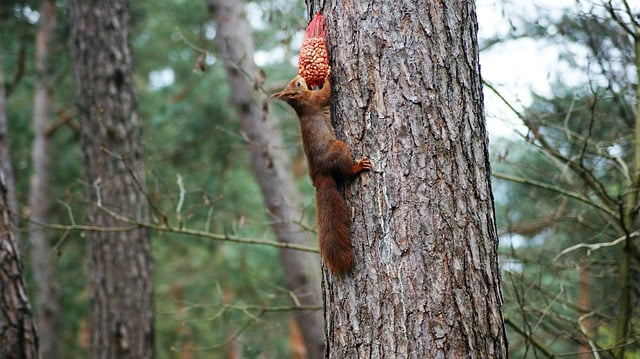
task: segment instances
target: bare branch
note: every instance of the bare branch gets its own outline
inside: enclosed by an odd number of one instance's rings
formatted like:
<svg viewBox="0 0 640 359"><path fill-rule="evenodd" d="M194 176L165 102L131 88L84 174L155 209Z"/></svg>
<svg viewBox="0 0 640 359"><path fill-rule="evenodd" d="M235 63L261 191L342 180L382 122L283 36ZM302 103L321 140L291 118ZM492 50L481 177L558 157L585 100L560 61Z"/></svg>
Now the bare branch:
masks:
<svg viewBox="0 0 640 359"><path fill-rule="evenodd" d="M549 155L567 165L579 178L583 180L586 185L593 190L596 195L602 200L603 204L598 206L598 208L605 208L605 204L612 208L617 207L617 203L608 193L604 186L592 172L581 164L575 162L563 155L558 151L554 149L540 133L538 125L531 122L522 114L518 111L491 85L485 81L482 83L495 93L506 106L525 124L539 144L541 149L545 151ZM607 209L608 213L612 210Z"/></svg>
<svg viewBox="0 0 640 359"><path fill-rule="evenodd" d="M555 260L564 255L578 249L583 248L587 248L588 250L587 254L589 255L591 251L596 250L601 248L615 246L623 242L628 238L627 234L615 240L610 242L596 243L592 244L582 243L569 247L560 252L554 259ZM640 231L633 232L629 236L630 238L637 237Z"/></svg>
<svg viewBox="0 0 640 359"><path fill-rule="evenodd" d="M631 9L629 4L627 0L623 0L623 3L626 11L630 19L635 26L636 27L636 31L638 30L637 27L640 27L640 21L636 20L636 16L634 16L633 12Z"/></svg>
<svg viewBox="0 0 640 359"><path fill-rule="evenodd" d="M605 7L611 16L614 21L624 29L624 31L634 38L636 41L640 39L640 35L626 24L618 15L612 4L611 0L609 0L608 4L605 4ZM633 15L625 0L625 6L627 7L630 18L635 22L633 19Z"/></svg>
<svg viewBox="0 0 640 359"><path fill-rule="evenodd" d="M104 207L98 207L111 216L128 225L113 227L106 227L83 225L74 224L68 225L43 223L27 219L31 222L46 228L57 230L70 231L116 232L129 231L139 228L145 228L158 231L197 237L205 238L213 240L225 241L244 244L260 245L304 251L306 252L319 253L318 249L314 247L289 243L269 241L214 233L206 231L173 227L167 224L161 225L146 222L142 222L122 216Z"/></svg>
<svg viewBox="0 0 640 359"><path fill-rule="evenodd" d="M595 90L591 89L593 95L593 99L589 105L589 115L590 113L589 119L588 130L587 134L584 138L582 148L580 153L579 162L581 167L585 169L584 162L585 155L589 144L589 140L592 135L593 128L595 121L595 110L598 99L598 95ZM568 117L571 112L571 108L567 115Z"/></svg>
<svg viewBox="0 0 640 359"><path fill-rule="evenodd" d="M541 351L549 358L555 357L555 354L543 343L534 338L534 337L523 328L519 326L510 318L505 316L504 321L508 325L518 333L524 337L527 342L532 344L535 347Z"/></svg>
<svg viewBox="0 0 640 359"><path fill-rule="evenodd" d="M178 203L176 207L176 215L178 219L178 223L179 229L183 227L182 211L182 207L183 205L186 192L184 185L182 176L179 173L175 176L177 176L177 184L180 190Z"/></svg>
<svg viewBox="0 0 640 359"><path fill-rule="evenodd" d="M600 203L596 202L582 194L564 189L553 185L521 177L496 172L492 172L492 176L499 179L507 180L512 182L530 185L543 189L549 190L571 198L575 199L595 208L605 213L614 219L617 218L617 212Z"/></svg>

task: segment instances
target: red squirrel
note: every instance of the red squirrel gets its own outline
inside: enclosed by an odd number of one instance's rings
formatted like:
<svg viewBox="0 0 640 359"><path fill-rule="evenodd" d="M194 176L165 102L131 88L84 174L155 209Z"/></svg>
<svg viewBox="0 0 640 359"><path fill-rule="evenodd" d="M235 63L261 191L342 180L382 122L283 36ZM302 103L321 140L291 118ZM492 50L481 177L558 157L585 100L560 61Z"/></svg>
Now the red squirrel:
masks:
<svg viewBox="0 0 640 359"><path fill-rule="evenodd" d="M310 90L301 76L297 76L280 92L272 96L286 102L295 110L299 119L304 150L308 163L309 173L316 191L317 224L320 252L325 264L334 274L341 275L349 271L353 265L354 255L350 240L350 213L346 203L340 192L340 188L345 182L354 178L362 172L372 169L372 163L366 157L354 164L354 160L347 144L337 139L330 119L330 99L331 93L329 77L328 75L321 90Z"/></svg>

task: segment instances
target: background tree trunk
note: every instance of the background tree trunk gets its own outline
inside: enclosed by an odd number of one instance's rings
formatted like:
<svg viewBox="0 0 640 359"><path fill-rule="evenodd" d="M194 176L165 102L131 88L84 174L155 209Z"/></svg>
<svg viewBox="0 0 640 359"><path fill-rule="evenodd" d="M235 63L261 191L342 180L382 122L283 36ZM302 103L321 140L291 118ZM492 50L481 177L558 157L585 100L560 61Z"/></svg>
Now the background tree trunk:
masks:
<svg viewBox="0 0 640 359"><path fill-rule="evenodd" d="M129 45L129 18L128 1L92 1L74 0L68 2L71 28L71 43L76 89L76 100L81 127L81 138L85 169L86 192L91 204L87 207L86 214L89 224L99 228L122 226L121 222L107 213L105 209L142 222L148 222L148 204L144 194L145 180L140 139L141 124L137 113L132 70L132 60ZM127 231L87 232L90 258L91 310L91 350L93 358L152 358L154 353L152 266L148 231L140 228L133 228Z"/></svg>
<svg viewBox="0 0 640 359"><path fill-rule="evenodd" d="M577 303L582 311L586 314L578 318L578 323L582 332L589 338L593 337L594 326L593 319L591 316L593 306L592 303L592 294L589 269L590 263L584 260L578 267L578 298ZM588 344L592 343L583 343L580 347L578 359L590 359L594 357L592 352L593 348Z"/></svg>
<svg viewBox="0 0 640 359"><path fill-rule="evenodd" d="M5 87L2 62L2 51L0 47L0 126L2 130L2 154L0 169L0 358L10 359L14 358L34 359L38 358L38 339L27 295L27 291L24 280L22 270L23 266L21 262L17 238L15 234L11 206L8 202L8 191L12 189L13 184L7 184L8 175L3 168L11 168L7 139L7 122L5 110Z"/></svg>
<svg viewBox="0 0 640 359"><path fill-rule="evenodd" d="M300 244L308 244L313 242L312 236L298 223L302 218L302 197L293 180L292 167L286 153L277 119L269 115L268 108L269 99L263 89L264 75L253 61L254 52L250 26L246 18L240 15L244 12L244 2L240 0L207 0L217 31L216 38L218 47L225 62L231 95L231 102L235 108L251 152L252 170L259 183L266 204L273 223L273 229L280 242ZM287 286L303 306L317 306L321 305L320 287L319 256L315 254L294 250L280 249L280 257L285 273ZM306 310L297 312L296 317L306 344L308 358L320 358L324 356L323 320L321 312L316 310Z"/></svg>
<svg viewBox="0 0 640 359"><path fill-rule="evenodd" d="M478 57L476 14L473 1L340 1L310 1L310 15L320 11L325 16L333 83L332 112L338 136L350 144L356 159L369 154L376 171L361 176L346 192L353 211L352 241L356 251L356 265L353 275L340 280L325 271L325 285L327 352L329 358L372 357L460 358L469 357L506 358L507 350L503 320L496 233Z"/></svg>
<svg viewBox="0 0 640 359"><path fill-rule="evenodd" d="M38 359L38 338L32 315L22 271L22 265L18 248L18 242L16 238L7 201L7 186L4 173L0 168L0 357L7 359Z"/></svg>
<svg viewBox="0 0 640 359"><path fill-rule="evenodd" d="M0 85L3 86L0 93L0 121L0 169L5 174L4 182L7 188L7 203L12 222L17 227L19 223L18 209L15 191L15 178L10 153L10 148L7 118L6 117L6 97L8 96L5 90L6 88L6 84L4 78L4 74L0 74ZM3 71L3 61L1 48L0 51L0 70ZM17 236L17 232L13 234Z"/></svg>
<svg viewBox="0 0 640 359"><path fill-rule="evenodd" d="M37 72L32 125L34 133L34 138L32 146L32 162L33 170L30 180L29 207L31 220L40 223L49 223L49 215L51 208L50 169L52 156L51 152L50 137L47 133L47 127L50 122L52 114L52 88L55 78L50 59L50 50L56 27L56 6L54 0L46 0L41 3L39 9L40 14L36 39L36 53L35 63ZM29 225L29 234L31 245L31 266L33 274L36 318L40 337L40 350L43 358L54 359L58 357L58 344L60 340L58 327L59 297L55 258L47 231L31 221Z"/></svg>

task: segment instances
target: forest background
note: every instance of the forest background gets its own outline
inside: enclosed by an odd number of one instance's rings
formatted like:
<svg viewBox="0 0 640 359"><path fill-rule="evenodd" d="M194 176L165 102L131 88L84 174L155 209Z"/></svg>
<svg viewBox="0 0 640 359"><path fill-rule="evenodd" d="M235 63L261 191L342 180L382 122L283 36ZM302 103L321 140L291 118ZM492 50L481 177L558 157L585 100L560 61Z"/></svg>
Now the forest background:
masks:
<svg viewBox="0 0 640 359"><path fill-rule="evenodd" d="M639 34L628 30L639 27L637 17L624 16L626 2L570 1L564 7L535 1L526 6L508 1L478 1L481 57L490 135L496 216L498 221L509 350L514 357L595 352L614 347L621 320L629 329L626 357L640 355L638 306L639 302L637 233L620 238L616 212L624 212L619 199L637 188L628 175L636 143L632 135L638 112ZM226 356L236 353L242 357L294 357L300 340L293 318L294 300L287 289L276 247L228 242L224 236L272 241L273 236L260 189L252 173L246 140L229 102L230 88L215 41L216 31L205 1L131 1L132 45L139 112L144 124L143 139L149 201L183 227L221 234L222 240L158 231L152 233L157 348L158 358ZM60 328L56 333L61 357L87 357L89 349L89 296L87 288L85 232L72 225L81 222L85 197L71 61L68 48L69 28L64 2L56 2L57 14L50 66L46 70L54 100L54 112L46 127L51 165L49 191L52 202L45 227L55 259L53 277L57 293L46 310L58 317ZM40 2L28 1L0 5L0 40L5 88L11 161L15 175L21 245L29 290L34 290L34 256L27 229L32 209L28 206L33 170L33 129L34 93L39 74L34 61ZM264 71L268 94L280 89L295 75L296 57L307 21L305 4L298 1L273 0L246 3L245 8L256 47L256 62ZM283 136L307 211L301 221L313 231L313 189L309 183L295 116L283 103L270 103L271 111L281 119ZM536 74L536 83L514 89L512 79L524 81L528 73ZM535 56L518 57L524 49L534 49ZM629 7L629 14L638 14L640 9ZM621 306L628 299L627 313Z"/></svg>

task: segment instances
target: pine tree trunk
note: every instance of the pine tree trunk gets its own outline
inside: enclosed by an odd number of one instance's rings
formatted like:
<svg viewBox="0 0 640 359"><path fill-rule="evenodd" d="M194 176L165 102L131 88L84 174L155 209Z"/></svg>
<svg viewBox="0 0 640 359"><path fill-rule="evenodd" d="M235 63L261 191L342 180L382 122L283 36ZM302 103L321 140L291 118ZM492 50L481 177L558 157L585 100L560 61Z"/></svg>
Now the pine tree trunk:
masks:
<svg viewBox="0 0 640 359"><path fill-rule="evenodd" d="M16 237L7 201L7 186L4 172L0 168L0 358L9 359L38 359L38 338L27 296L27 292L22 271L22 265Z"/></svg>
<svg viewBox="0 0 640 359"><path fill-rule="evenodd" d="M129 38L129 19L128 0L96 1L73 0L68 2L71 28L71 43L76 89L76 101L81 127L81 139L84 158L86 191L90 204L86 210L86 221L98 228L121 227L125 226L105 210L113 211L119 215L144 222L148 222L148 203L144 195L145 185L142 148L140 139L141 121L137 113ZM150 358L154 356L154 346L152 268L148 230L137 228L131 228L125 231L95 231L87 233L90 259L91 308L91 350L93 358Z"/></svg>
<svg viewBox="0 0 640 359"><path fill-rule="evenodd" d="M55 33L56 23L56 5L54 0L45 0L40 5L38 30L36 36L36 61L37 79L34 98L34 111L32 123L34 134L32 149L32 163L33 171L31 175L29 197L30 218L34 221L29 224L29 234L31 246L31 266L33 274L35 293L35 309L40 339L40 350L43 358L54 359L58 357L59 327L58 317L59 313L59 293L57 285L56 264L55 258L47 231L36 223L48 223L51 206L50 171L52 157L50 139L47 133L47 126L51 123L52 109L52 88L55 78L49 57L51 45Z"/></svg>
<svg viewBox="0 0 640 359"><path fill-rule="evenodd" d="M497 253L498 238L496 233L478 57L476 13L473 1L437 1L329 0L311 2L310 13L321 12L325 17L333 80L332 113L338 136L350 144L355 158L369 155L376 170L363 175L344 191L353 214L352 241L356 254L356 266L353 274L341 280L325 272L324 290L326 313L327 357L332 358L370 357L375 358L503 358L507 356Z"/></svg>
<svg viewBox="0 0 640 359"><path fill-rule="evenodd" d="M242 16L244 1L207 0L217 31L216 40L227 70L227 75L231 90L231 103L235 108L243 131L249 141L248 145L251 152L252 170L259 184L273 223L273 229L280 242L308 245L314 241L308 232L297 223L301 219L302 197L294 182L290 162L286 153L277 119L268 114L268 98L261 88L264 82L264 76L253 60L253 42L249 22ZM321 304L320 288L319 257L315 254L294 250L280 249L280 259L285 272L287 287L297 298L302 306L317 306ZM296 313L296 318L303 335L308 358L322 358L324 354L323 321L322 312L315 310L304 310Z"/></svg>
<svg viewBox="0 0 640 359"><path fill-rule="evenodd" d="M21 261L11 208L8 201L8 192L13 190L13 184L9 184L7 180L11 176L5 172L4 168L11 168L6 134L7 122L5 110L5 96L1 46L0 49L0 127L4 129L1 146L7 147L1 150L7 156L0 159L0 312L0 358L9 359L38 359L38 338L27 296L27 292L22 271L23 266Z"/></svg>
<svg viewBox="0 0 640 359"><path fill-rule="evenodd" d="M7 120L5 110L6 97L8 96L7 91L5 91L6 85L4 79L4 74L0 74L0 85L4 87L0 91L0 121L0 170L4 173L5 179L4 179L7 189L7 203L12 222L15 226L19 225L18 209L15 191L15 178L10 153L10 146ZM3 63L2 52L0 48L0 70L4 71L3 68ZM18 232L13 234L17 236Z"/></svg>

